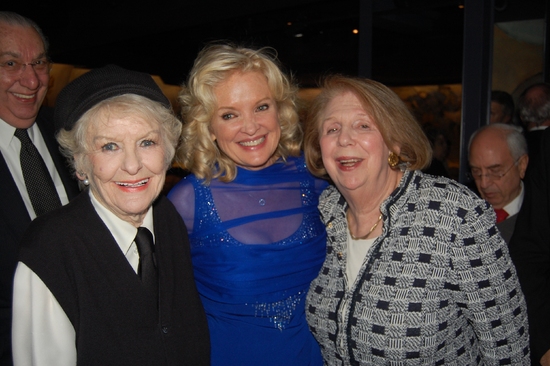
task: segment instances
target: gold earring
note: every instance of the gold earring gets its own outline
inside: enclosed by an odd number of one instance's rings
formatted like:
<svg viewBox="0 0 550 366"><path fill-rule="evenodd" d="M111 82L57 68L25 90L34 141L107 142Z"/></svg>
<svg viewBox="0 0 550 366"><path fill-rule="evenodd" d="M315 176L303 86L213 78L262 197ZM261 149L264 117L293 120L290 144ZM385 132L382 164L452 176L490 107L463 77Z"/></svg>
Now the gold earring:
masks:
<svg viewBox="0 0 550 366"><path fill-rule="evenodd" d="M395 168L399 163L400 160L398 155L391 151L388 157L388 163L391 168Z"/></svg>

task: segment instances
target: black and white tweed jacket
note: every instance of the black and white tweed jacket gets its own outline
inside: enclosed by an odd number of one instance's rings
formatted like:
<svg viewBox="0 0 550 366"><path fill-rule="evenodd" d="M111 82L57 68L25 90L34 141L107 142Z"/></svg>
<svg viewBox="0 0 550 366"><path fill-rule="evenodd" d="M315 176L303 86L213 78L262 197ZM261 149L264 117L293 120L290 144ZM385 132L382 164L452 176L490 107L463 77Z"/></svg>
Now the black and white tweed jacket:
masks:
<svg viewBox="0 0 550 366"><path fill-rule="evenodd" d="M495 226L495 215L489 204L455 181L408 171L404 175L399 186L381 206L384 223L383 233L373 244L353 285L348 291L345 282L347 228L345 216L347 204L336 188L331 186L324 191L320 199L319 208L327 229L327 256L318 276L311 284L307 299L307 318L312 332L320 344L326 365L529 365L527 312L523 295L505 243Z"/></svg>

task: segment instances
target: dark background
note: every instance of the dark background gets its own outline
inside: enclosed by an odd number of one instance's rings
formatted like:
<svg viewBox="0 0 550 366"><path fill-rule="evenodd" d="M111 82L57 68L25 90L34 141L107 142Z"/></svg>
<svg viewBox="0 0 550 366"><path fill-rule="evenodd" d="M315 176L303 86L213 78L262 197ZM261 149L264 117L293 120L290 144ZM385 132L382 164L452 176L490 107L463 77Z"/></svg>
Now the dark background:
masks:
<svg viewBox="0 0 550 366"><path fill-rule="evenodd" d="M283 65L291 72L302 87L315 86L316 81L324 74L336 72L352 75L358 74L358 48L360 35L351 33L353 29L360 29L360 0L276 0L190 1L160 0L150 1L122 0L74 2L28 0L2 6L3 10L11 10L31 18L39 24L50 41L50 54L54 62L71 64L86 68L95 68L110 63L160 76L168 84L178 85L184 81L197 53L206 43L217 40L228 40L253 47L270 46L276 49ZM462 0L363 0L372 5L372 78L390 85L408 85L461 83L464 21ZM525 20L544 17L545 0L495 0L495 21Z"/></svg>

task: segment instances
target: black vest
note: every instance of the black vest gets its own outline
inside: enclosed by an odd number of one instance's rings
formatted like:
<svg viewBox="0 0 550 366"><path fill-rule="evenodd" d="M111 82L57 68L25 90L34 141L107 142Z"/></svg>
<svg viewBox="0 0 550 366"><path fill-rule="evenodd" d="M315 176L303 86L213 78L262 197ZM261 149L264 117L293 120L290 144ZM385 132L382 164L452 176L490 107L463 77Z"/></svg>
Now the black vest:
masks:
<svg viewBox="0 0 550 366"><path fill-rule="evenodd" d="M148 294L106 227L96 213L86 191L66 206L39 218L32 223L23 240L20 253L20 260L39 276L56 298L75 328L78 365L209 365L209 339L206 318L194 282L192 271L187 234L183 221L171 203L164 197L159 198L154 205L155 247L159 273L159 311L153 298Z"/></svg>

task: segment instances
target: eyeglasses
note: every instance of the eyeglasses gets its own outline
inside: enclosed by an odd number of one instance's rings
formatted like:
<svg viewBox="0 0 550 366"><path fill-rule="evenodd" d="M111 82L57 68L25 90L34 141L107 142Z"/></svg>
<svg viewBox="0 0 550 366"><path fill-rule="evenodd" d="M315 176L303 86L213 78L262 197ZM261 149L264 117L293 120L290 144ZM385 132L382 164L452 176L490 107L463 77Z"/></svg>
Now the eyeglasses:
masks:
<svg viewBox="0 0 550 366"><path fill-rule="evenodd" d="M31 66L37 74L45 74L49 73L51 64L53 64L47 59L41 59L27 63L23 63L18 61L12 60L0 63L1 68L8 73L13 75L17 75L23 72L27 66Z"/></svg>
<svg viewBox="0 0 550 366"><path fill-rule="evenodd" d="M475 180L479 180L484 176L488 179L493 180L491 181L499 180L505 176L512 168L512 167L516 165L519 160L518 158L510 167L503 172L499 171L491 171L485 174L482 174L480 170L476 169L471 171L470 176Z"/></svg>

